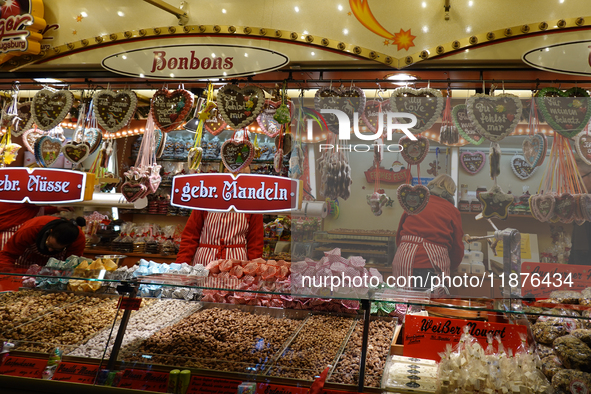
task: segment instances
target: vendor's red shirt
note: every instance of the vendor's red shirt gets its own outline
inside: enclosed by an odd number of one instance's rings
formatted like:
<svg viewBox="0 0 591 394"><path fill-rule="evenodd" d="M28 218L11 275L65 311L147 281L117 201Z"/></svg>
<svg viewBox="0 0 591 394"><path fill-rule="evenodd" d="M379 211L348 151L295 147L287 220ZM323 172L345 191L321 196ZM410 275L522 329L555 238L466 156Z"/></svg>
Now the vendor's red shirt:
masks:
<svg viewBox="0 0 591 394"><path fill-rule="evenodd" d="M37 216L43 207L27 203L12 203L0 202L0 232L15 226L20 225ZM56 207L44 207L44 214L52 214L58 211Z"/></svg>
<svg viewBox="0 0 591 394"><path fill-rule="evenodd" d="M448 201L435 195L431 195L427 205L423 211L418 214L410 215L404 212L400 220L396 237L397 245L400 245L402 236L407 235L411 235L422 237L425 241L444 246L448 249L450 260L450 268L451 272L455 272L462 260L464 254L462 222L459 210L452 204ZM433 268L426 251L422 245L419 245L416 252L412 268Z"/></svg>
<svg viewBox="0 0 591 394"><path fill-rule="evenodd" d="M36 243L37 236L43 227L48 223L54 220L60 219L52 216L39 216L24 223L21 227L4 246L3 250L0 253L0 272L11 272L14 267L14 263L25 250ZM81 228L77 239L65 249L65 256L75 255L82 256L85 248L85 236ZM31 258L30 264L38 264L43 266L47 262L47 258L35 253Z"/></svg>

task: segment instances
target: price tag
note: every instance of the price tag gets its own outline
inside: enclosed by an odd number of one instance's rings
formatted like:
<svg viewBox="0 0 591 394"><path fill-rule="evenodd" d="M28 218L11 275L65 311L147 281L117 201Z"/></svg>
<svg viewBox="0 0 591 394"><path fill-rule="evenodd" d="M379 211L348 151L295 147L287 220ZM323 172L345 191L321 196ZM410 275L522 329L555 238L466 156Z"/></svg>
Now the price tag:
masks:
<svg viewBox="0 0 591 394"><path fill-rule="evenodd" d="M119 301L120 308L124 310L139 310L141 305L142 299L140 298L121 298Z"/></svg>
<svg viewBox="0 0 591 394"><path fill-rule="evenodd" d="M15 291L22 287L22 276L0 275L0 292L3 291Z"/></svg>
<svg viewBox="0 0 591 394"><path fill-rule="evenodd" d="M308 388L279 385L274 384L258 383L257 386L257 393L269 393L292 394L306 394L310 391ZM336 390L330 390L324 389L322 393L325 394L355 394L355 392L348 392Z"/></svg>
<svg viewBox="0 0 591 394"><path fill-rule="evenodd" d="M0 366L0 374L14 376L33 378L41 378L43 370L47 364L47 360L12 356L8 356Z"/></svg>
<svg viewBox="0 0 591 394"><path fill-rule="evenodd" d="M193 376L186 394L201 394L206 393L229 394L236 394L238 386L243 382L236 380L217 379L200 376Z"/></svg>
<svg viewBox="0 0 591 394"><path fill-rule="evenodd" d="M522 285L521 292L523 296L533 296L536 298L548 298L553 291L562 290L567 290L580 291L588 287L591 279L591 267L582 265L574 265L547 263L530 262L522 262L519 279Z"/></svg>
<svg viewBox="0 0 591 394"><path fill-rule="evenodd" d="M123 373L123 375L117 387L124 388L128 388L137 390L141 390L145 384L145 378L147 371L143 370L131 369L126 369Z"/></svg>
<svg viewBox="0 0 591 394"><path fill-rule="evenodd" d="M88 384L94 384L95 378L97 375L99 369L97 365L84 364L80 364L68 362L61 362L55 372L52 380Z"/></svg>
<svg viewBox="0 0 591 394"><path fill-rule="evenodd" d="M145 381L143 382L145 383L141 390L144 390L158 392L166 392L168 383L168 373L148 371L144 377Z"/></svg>

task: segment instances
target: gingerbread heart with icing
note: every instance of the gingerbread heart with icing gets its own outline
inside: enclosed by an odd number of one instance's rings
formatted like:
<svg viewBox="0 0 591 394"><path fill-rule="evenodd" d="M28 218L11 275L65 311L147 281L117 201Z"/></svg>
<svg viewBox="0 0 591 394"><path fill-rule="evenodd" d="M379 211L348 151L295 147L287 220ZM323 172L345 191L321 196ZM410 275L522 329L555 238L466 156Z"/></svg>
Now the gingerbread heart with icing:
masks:
<svg viewBox="0 0 591 394"><path fill-rule="evenodd" d="M578 208L580 212L580 216L585 220L591 222L591 194L580 194L578 197Z"/></svg>
<svg viewBox="0 0 591 394"><path fill-rule="evenodd" d="M168 132L177 128L185 119L193 106L193 95L188 90L180 89L170 91L166 88L161 88L152 96L151 109L154 122L159 129L163 132Z"/></svg>
<svg viewBox="0 0 591 394"><path fill-rule="evenodd" d="M537 219L542 222L548 222L554 216L554 212L555 200L554 195L550 194L537 194L531 196L529 200L530 206L531 211L533 216Z"/></svg>
<svg viewBox="0 0 591 394"><path fill-rule="evenodd" d="M486 162L486 157L484 153L480 151L474 152L470 152L466 151L461 153L460 158L461 163L463 168L469 173L473 175L477 174L484 166Z"/></svg>
<svg viewBox="0 0 591 394"><path fill-rule="evenodd" d="M498 142L514 131L521 118L522 112L522 103L518 96L511 94L501 94L494 96L483 94L477 94L467 99L467 111L469 120L476 126L476 131L484 137L492 142Z"/></svg>
<svg viewBox="0 0 591 394"><path fill-rule="evenodd" d="M568 193L563 193L563 194L555 196L555 201L554 212L561 222L566 223L571 223L574 219L576 208L576 202L575 198L572 194Z"/></svg>
<svg viewBox="0 0 591 394"><path fill-rule="evenodd" d="M134 202L141 198L145 195L147 191L147 187L141 183L137 183L125 182L121 188L121 193L125 198L129 202Z"/></svg>
<svg viewBox="0 0 591 394"><path fill-rule="evenodd" d="M390 98L390 107L393 112L409 113L414 115L417 119L416 125L408 130L414 134L418 134L431 128L441 115L443 108L444 101L440 91L432 88L426 88L416 89L408 87L402 87L394 90Z"/></svg>
<svg viewBox="0 0 591 394"><path fill-rule="evenodd" d="M417 214L424 210L429 200L430 193L428 188L423 185L417 185L413 186L406 184L398 186L397 192L397 196L400 204L404 211L411 215Z"/></svg>
<svg viewBox="0 0 591 394"><path fill-rule="evenodd" d="M321 113L330 131L336 134L339 134L339 120L335 114L326 112L323 113L323 110L337 110L344 112L352 122L355 118L355 114L363 113L366 103L366 99L364 91L357 87L352 86L350 87L324 87L317 90L314 100L315 109Z"/></svg>
<svg viewBox="0 0 591 394"><path fill-rule="evenodd" d="M417 140L415 141L411 140L408 136L400 137L399 144L402 148L401 154L405 161L409 164L413 165L417 165L421 163L425 158L429 150L429 141L426 137L420 136L416 136Z"/></svg>
<svg viewBox="0 0 591 394"><path fill-rule="evenodd" d="M565 90L561 90L557 88L548 87L539 90L536 96L536 102L540 110L540 114L552 129L565 137L571 138L578 134L586 125L589 121L591 117L591 108L590 110L591 98L585 89L576 87Z"/></svg>
<svg viewBox="0 0 591 394"><path fill-rule="evenodd" d="M458 131L463 137L467 141L474 145L480 145L485 139L476 131L476 127L470 120L467 113L467 106L464 104L460 104L453 107L451 115L452 115L452 120Z"/></svg>
<svg viewBox="0 0 591 394"><path fill-rule="evenodd" d="M540 166L543 162L545 158L547 151L548 146L547 139L545 135L540 133L534 134L536 135L526 137L522 144L523 156L525 160L531 167L535 167Z"/></svg>
<svg viewBox="0 0 591 394"><path fill-rule="evenodd" d="M376 133L380 125L380 117L381 119L381 126L385 125L384 124L384 113L388 111L389 105L387 101L371 100L372 101L367 101L364 110L362 114L362 118L363 122L366 126L372 133Z"/></svg>
<svg viewBox="0 0 591 394"><path fill-rule="evenodd" d="M210 118L205 121L204 126L207 131L211 134L215 136L222 132L227 127L227 123L223 119L220 112L216 109L212 114Z"/></svg>
<svg viewBox="0 0 591 394"><path fill-rule="evenodd" d="M238 141L231 139L223 142L221 149L221 157L224 165L231 173L237 173L250 164L254 158L254 147L252 143L246 140L242 141Z"/></svg>
<svg viewBox="0 0 591 394"><path fill-rule="evenodd" d="M132 90L124 90L117 92L109 90L100 90L93 95L93 111L99 125L109 132L114 133L118 131L128 124L135 112L137 107L137 96Z"/></svg>
<svg viewBox="0 0 591 394"><path fill-rule="evenodd" d="M74 97L70 91L65 90L54 92L52 92L46 89L44 89L37 92L33 98L32 103L32 117L38 128L45 131L49 131L57 126L65 119L73 105Z"/></svg>
<svg viewBox="0 0 591 394"><path fill-rule="evenodd" d="M85 160L89 156L90 152L90 148L88 144L72 141L67 143L62 146L62 152L65 158L74 164L78 164Z"/></svg>
<svg viewBox="0 0 591 394"><path fill-rule="evenodd" d="M533 175L537 168L538 167L532 167L526 160L523 156L519 155L515 155L511 160L511 167L513 171L517 177L523 180L527 179Z"/></svg>
<svg viewBox="0 0 591 394"><path fill-rule="evenodd" d="M50 167L57 159L61 152L62 147L62 143L59 139L47 136L43 136L35 142L35 156L38 164L42 167Z"/></svg>
<svg viewBox="0 0 591 394"><path fill-rule="evenodd" d="M253 122L261 111L265 102L264 92L259 88L255 86L248 86L241 88L233 84L228 84L219 89L216 102L219 113L225 122L233 129L238 129L247 126Z"/></svg>
<svg viewBox="0 0 591 394"><path fill-rule="evenodd" d="M574 140L575 148L581 160L590 165L591 165L591 135L584 131L576 136Z"/></svg>
<svg viewBox="0 0 591 394"><path fill-rule="evenodd" d="M32 101L17 104L17 111L16 115L7 115L5 108L2 116L3 122L2 127L6 128L11 125L12 136L17 137L23 134L26 130L30 129L33 123L32 110Z"/></svg>
<svg viewBox="0 0 591 394"><path fill-rule="evenodd" d="M262 133L270 137L276 137L281 130L282 126L278 121L274 119L275 113L282 103L281 101L275 102L271 100L266 100L261 113L256 118L258 124L261 129ZM286 103L290 113L290 117L293 116L293 105L290 100Z"/></svg>
<svg viewBox="0 0 591 394"><path fill-rule="evenodd" d="M45 135L45 133L37 129L29 129L23 133L23 142L25 146L25 147L29 152L33 154L35 153L35 148L34 150L35 143L37 140Z"/></svg>

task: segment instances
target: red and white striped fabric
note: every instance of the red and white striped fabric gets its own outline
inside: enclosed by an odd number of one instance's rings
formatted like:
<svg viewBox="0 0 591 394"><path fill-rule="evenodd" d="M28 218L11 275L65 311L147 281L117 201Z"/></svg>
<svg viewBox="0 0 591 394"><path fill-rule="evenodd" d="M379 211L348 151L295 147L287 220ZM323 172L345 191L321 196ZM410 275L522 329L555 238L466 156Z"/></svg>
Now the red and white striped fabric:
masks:
<svg viewBox="0 0 591 394"><path fill-rule="evenodd" d="M2 250L4 246L8 241L17 231L22 225L23 224L21 224L9 228L1 232L0 233L0 250Z"/></svg>
<svg viewBox="0 0 591 394"><path fill-rule="evenodd" d="M207 265L209 262L220 259L229 259L248 260L246 245L247 241L246 236L248 229L248 222L245 213L227 212L208 212L203 227L200 237L199 246L194 257L193 265L198 264Z"/></svg>
<svg viewBox="0 0 591 394"><path fill-rule="evenodd" d="M404 235L401 239L401 243L396 252L393 263L393 273L396 278L403 276L408 281L413 271L413 265L415 254L419 245L423 246L436 272L443 272L446 276L450 276L450 260L448 251L446 247L426 241L421 237L410 235ZM427 285L423 287L428 287L428 283Z"/></svg>

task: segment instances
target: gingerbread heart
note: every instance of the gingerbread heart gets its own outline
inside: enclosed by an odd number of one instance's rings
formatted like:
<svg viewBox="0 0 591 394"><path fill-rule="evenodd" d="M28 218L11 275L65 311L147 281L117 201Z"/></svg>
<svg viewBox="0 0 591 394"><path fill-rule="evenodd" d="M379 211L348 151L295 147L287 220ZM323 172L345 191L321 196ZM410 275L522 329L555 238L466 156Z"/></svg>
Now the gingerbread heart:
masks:
<svg viewBox="0 0 591 394"><path fill-rule="evenodd" d="M412 128L407 129L415 135L431 128L441 115L443 108L444 101L441 92L435 89L427 88L416 89L408 87L394 89L390 98L390 107L393 112L398 112L409 113L415 115L417 119L417 124Z"/></svg>
<svg viewBox="0 0 591 394"><path fill-rule="evenodd" d="M554 216L554 212L555 200L554 195L550 194L537 194L530 197L529 202L532 214L536 219L542 222L548 222Z"/></svg>
<svg viewBox="0 0 591 394"><path fill-rule="evenodd" d="M576 202L575 198L572 194L568 193L563 193L563 194L555 196L555 202L554 211L555 215L559 218L561 222L566 223L571 223L574 219L576 208Z"/></svg>
<svg viewBox="0 0 591 394"><path fill-rule="evenodd" d="M523 156L526 162L532 167L536 167L540 166L543 162L545 158L547 151L548 146L547 143L547 139L545 135L540 133L534 134L536 135L526 137L522 144Z"/></svg>
<svg viewBox="0 0 591 394"><path fill-rule="evenodd" d="M147 194L152 193L156 193L161 182L160 169L163 167L159 165L154 165L151 167L149 167L149 175L146 180L145 184L148 190Z"/></svg>
<svg viewBox="0 0 591 394"><path fill-rule="evenodd" d="M189 150L188 155L188 163L189 169L194 170L198 169L199 166L201 162L203 155L203 149L200 147L194 147Z"/></svg>
<svg viewBox="0 0 591 394"><path fill-rule="evenodd" d="M252 123L261 111L265 102L264 92L259 88L255 86L248 86L241 88L233 84L228 84L219 89L217 97L217 104L218 110L226 123L233 129L239 129Z"/></svg>
<svg viewBox="0 0 591 394"><path fill-rule="evenodd" d="M32 117L38 128L45 131L49 131L57 126L65 119L73 105L74 97L70 91L65 90L54 92L44 89L37 92L33 98L32 105Z"/></svg>
<svg viewBox="0 0 591 394"><path fill-rule="evenodd" d="M278 150L280 148L285 152L289 152L292 150L293 142L293 138L291 133L286 133L280 138L279 136L275 138L275 146Z"/></svg>
<svg viewBox="0 0 591 394"><path fill-rule="evenodd" d="M578 154L582 161L583 161L591 166L591 136L587 132L583 131L575 137L574 142L575 140L575 147Z"/></svg>
<svg viewBox="0 0 591 394"><path fill-rule="evenodd" d="M401 206L409 215L419 214L427 205L430 195L429 189L423 185L415 185L414 187L408 184L403 184L398 187L397 192L398 199Z"/></svg>
<svg viewBox="0 0 591 394"><path fill-rule="evenodd" d="M170 91L166 88L161 88L152 96L151 108L153 119L157 127L163 132L168 132L177 128L185 119L193 106L193 95L188 90L180 89Z"/></svg>
<svg viewBox="0 0 591 394"><path fill-rule="evenodd" d="M331 113L322 113L322 109L334 109L339 110L345 113L352 122L354 118L354 113L363 113L365 107L366 99L365 94L362 89L353 86L337 88L329 87L324 87L317 90L314 101L315 105L315 109L321 113L326 123L329 130L336 134L339 134L339 122L337 116Z"/></svg>
<svg viewBox="0 0 591 394"><path fill-rule="evenodd" d="M102 140L102 133L100 129L96 128L89 128L84 130L84 141L87 142L90 148L90 153L88 154L93 154L100 147Z"/></svg>
<svg viewBox="0 0 591 394"><path fill-rule="evenodd" d="M537 167L533 167L529 165L529 164L523 156L519 155L515 155L511 160L511 167L513 171L517 177L523 180L527 179L532 176L535 171L536 171Z"/></svg>
<svg viewBox="0 0 591 394"><path fill-rule="evenodd" d="M274 118L276 111L281 105L281 101L275 102L271 100L266 100L261 113L256 118L258 124L264 134L270 137L276 137L281 130L282 125L276 120ZM293 116L293 106L290 100L287 105L290 111L290 116Z"/></svg>
<svg viewBox="0 0 591 394"><path fill-rule="evenodd" d="M578 134L586 125L589 121L591 114L590 106L591 102L591 98L585 89L576 87L566 90L561 90L557 88L549 87L539 90L536 96L536 102L540 111L541 116L552 129L567 138L571 138Z"/></svg>
<svg viewBox="0 0 591 394"><path fill-rule="evenodd" d="M497 217L503 220L507 218L508 214L508 208L514 201L513 195L503 192L501 188L497 185L486 192L483 192L478 195L478 199L483 203L483 209L482 214L484 218L488 218Z"/></svg>
<svg viewBox="0 0 591 394"><path fill-rule="evenodd" d="M34 150L35 143L37 140L45 135L43 132L37 129L29 129L23 133L23 142L25 146L25 147L29 152L33 154L35 153L35 148Z"/></svg>
<svg viewBox="0 0 591 394"><path fill-rule="evenodd" d="M137 96L133 91L127 90L116 92L109 90L100 90L93 95L93 111L99 125L109 132L114 133L118 131L128 124L135 112L137 107Z"/></svg>
<svg viewBox="0 0 591 394"><path fill-rule="evenodd" d="M477 132L487 139L493 142L497 142L513 132L518 123L521 118L522 110L522 103L518 96L511 94L501 94L494 96L483 94L477 94L467 99L467 111L469 120L475 125Z"/></svg>
<svg viewBox="0 0 591 394"><path fill-rule="evenodd" d="M57 159L61 152L62 143L59 139L47 136L43 136L37 140L34 145L35 155L38 164L42 167L50 167Z"/></svg>
<svg viewBox="0 0 591 394"><path fill-rule="evenodd" d="M31 111L32 105L32 101L17 104L17 112L16 116L12 115L8 115L6 112L7 108L3 111L2 117L3 121L2 127L7 129L8 125L12 127L12 136L17 137L21 135L32 126L33 120Z"/></svg>
<svg viewBox="0 0 591 394"><path fill-rule="evenodd" d="M211 134L215 136L222 132L227 127L227 123L223 119L221 115L220 111L216 110L209 119L206 120L204 124L205 129Z"/></svg>
<svg viewBox="0 0 591 394"><path fill-rule="evenodd" d="M367 128L373 133L376 133L380 124L380 117L382 128L384 124L384 113L388 111L388 102L384 101L374 100L370 100L372 101L367 101L364 110L362 114L362 119Z"/></svg>
<svg viewBox="0 0 591 394"><path fill-rule="evenodd" d="M167 134L158 129L154 130L156 141L156 158L160 158L163 154L166 143L167 138Z"/></svg>
<svg viewBox="0 0 591 394"><path fill-rule="evenodd" d="M221 157L225 167L231 172L236 173L240 171L251 163L254 157L254 147L252 143L246 140L242 141L238 141L231 139L226 141L222 144L221 151Z"/></svg>
<svg viewBox="0 0 591 394"><path fill-rule="evenodd" d="M486 157L483 152L479 151L473 153L466 151L461 153L460 158L461 163L463 168L470 174L474 175L481 171L484 166L486 161Z"/></svg>
<svg viewBox="0 0 591 394"><path fill-rule="evenodd" d="M408 136L403 136L405 137L401 137L398 143L402 148L401 154L404 159L408 164L415 165L420 164L425 158L429 150L429 141L426 137L418 136L416 141L412 141Z"/></svg>
<svg viewBox="0 0 591 394"><path fill-rule="evenodd" d="M66 159L73 163L78 164L85 160L89 156L90 152L90 148L88 144L79 142L72 141L67 143L62 146L62 153Z"/></svg>
<svg viewBox="0 0 591 394"><path fill-rule="evenodd" d="M460 104L453 107L452 112L452 120L458 131L463 137L467 141L474 145L480 145L485 139L476 131L476 127L470 120L467 113L467 106L463 104Z"/></svg>
<svg viewBox="0 0 591 394"><path fill-rule="evenodd" d="M125 198L129 202L134 202L141 198L146 194L147 188L144 184L140 183L125 182L121 188L121 193Z"/></svg>

